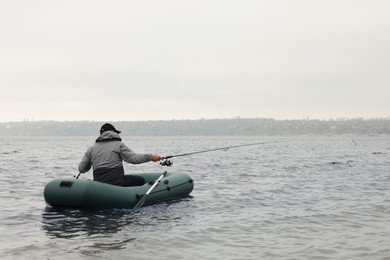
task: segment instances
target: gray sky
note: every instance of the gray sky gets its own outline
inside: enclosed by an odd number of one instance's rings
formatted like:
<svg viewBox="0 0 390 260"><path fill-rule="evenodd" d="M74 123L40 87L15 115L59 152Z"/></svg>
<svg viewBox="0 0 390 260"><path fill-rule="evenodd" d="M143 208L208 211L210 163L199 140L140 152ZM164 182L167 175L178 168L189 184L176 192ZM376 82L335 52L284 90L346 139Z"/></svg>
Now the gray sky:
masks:
<svg viewBox="0 0 390 260"><path fill-rule="evenodd" d="M230 1L226 0L169 0L131 1L67 0L62 1L0 0L0 121L43 120L96 120L100 121L137 120L156 120L249 117L271 117L279 119L302 119L308 117L317 119L390 117L390 1L328 0L321 1L309 0Z"/></svg>

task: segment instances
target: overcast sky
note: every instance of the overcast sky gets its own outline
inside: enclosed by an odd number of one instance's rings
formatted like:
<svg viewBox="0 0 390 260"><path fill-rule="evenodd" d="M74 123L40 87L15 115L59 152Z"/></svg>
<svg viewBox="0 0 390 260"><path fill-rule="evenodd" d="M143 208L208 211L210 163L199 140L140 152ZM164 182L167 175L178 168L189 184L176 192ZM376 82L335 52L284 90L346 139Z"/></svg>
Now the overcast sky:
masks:
<svg viewBox="0 0 390 260"><path fill-rule="evenodd" d="M0 0L0 121L43 120L79 120L116 121L250 117L286 119L317 119L390 117L390 1L328 0L321 1L309 0L230 1L226 0L153 0L149 1L49 0Z"/></svg>

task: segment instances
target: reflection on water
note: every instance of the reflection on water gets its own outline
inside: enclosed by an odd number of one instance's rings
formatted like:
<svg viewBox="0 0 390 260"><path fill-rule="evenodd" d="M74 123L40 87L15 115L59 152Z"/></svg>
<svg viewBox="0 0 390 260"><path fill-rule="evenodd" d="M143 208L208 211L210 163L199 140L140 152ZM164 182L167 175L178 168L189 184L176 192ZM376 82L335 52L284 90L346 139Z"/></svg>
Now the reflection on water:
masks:
<svg viewBox="0 0 390 260"><path fill-rule="evenodd" d="M88 209L66 208L58 208L46 207L42 214L42 228L49 238L62 239L70 242L65 253L66 254L78 249L82 255L95 257L104 252L115 250L122 250L140 243L147 234L153 233L157 228L159 232L170 230L185 220L177 216L177 211L181 211L185 208L189 208L192 201L191 197L184 198L149 206L138 209ZM77 241L77 243L71 242L72 241Z"/></svg>
<svg viewBox="0 0 390 260"><path fill-rule="evenodd" d="M45 232L47 236L62 239L72 239L77 238L78 242L81 237L84 241L76 243L82 247L82 254L85 255L93 256L102 250L120 250L125 249L128 244L137 239L132 233L123 236L116 234L124 229L125 226L139 226L138 220L140 215L140 210L137 211L129 209L123 210L116 209L112 210L108 209L79 209L46 207L42 215L42 228Z"/></svg>
<svg viewBox="0 0 390 260"><path fill-rule="evenodd" d="M190 196L186 198L178 199L137 209L93 209L71 208L55 208L46 206L42 214L42 229L45 230L47 235L59 238L92 237L106 236L123 230L135 232L146 229L150 229L154 226L163 224L167 225L168 222L181 220L170 210L173 205L176 209L184 206L193 198Z"/></svg>
<svg viewBox="0 0 390 260"><path fill-rule="evenodd" d="M70 238L82 236L82 237L103 234L115 233L119 231L126 225L136 224L138 213L132 210L119 210L97 209L79 209L46 207L42 215L42 228L46 231L47 235L62 238Z"/></svg>

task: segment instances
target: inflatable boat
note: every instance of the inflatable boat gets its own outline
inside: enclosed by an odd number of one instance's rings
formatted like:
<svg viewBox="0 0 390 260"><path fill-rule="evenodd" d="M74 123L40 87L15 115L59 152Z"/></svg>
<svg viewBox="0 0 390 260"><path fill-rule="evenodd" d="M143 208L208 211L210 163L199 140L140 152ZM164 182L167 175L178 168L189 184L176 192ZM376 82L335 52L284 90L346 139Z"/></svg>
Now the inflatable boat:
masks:
<svg viewBox="0 0 390 260"><path fill-rule="evenodd" d="M186 174L182 173L168 173L149 173L132 174L138 176L142 176L145 180L145 184L141 186L126 187L111 185L87 179L55 179L51 181L45 186L44 193L44 197L47 204L53 207L71 207L94 208L133 208L143 197L145 200L143 205L148 205L159 202L188 196L193 189L194 185L192 178ZM144 196L152 186L163 174L164 176L147 196Z"/></svg>

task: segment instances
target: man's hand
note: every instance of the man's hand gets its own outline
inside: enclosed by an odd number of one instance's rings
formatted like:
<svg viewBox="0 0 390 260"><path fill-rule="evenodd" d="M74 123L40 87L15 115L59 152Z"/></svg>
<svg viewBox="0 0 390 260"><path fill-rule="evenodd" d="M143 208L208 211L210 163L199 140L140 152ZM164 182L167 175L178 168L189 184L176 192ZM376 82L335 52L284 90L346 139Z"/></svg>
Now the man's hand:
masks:
<svg viewBox="0 0 390 260"><path fill-rule="evenodd" d="M151 160L154 162L155 162L159 161L163 159L162 157L156 154L154 154L151 156Z"/></svg>

